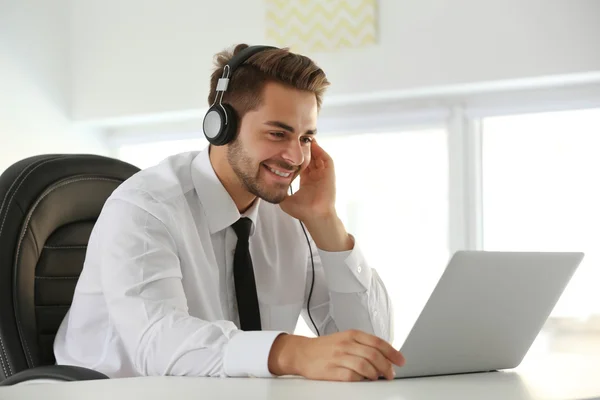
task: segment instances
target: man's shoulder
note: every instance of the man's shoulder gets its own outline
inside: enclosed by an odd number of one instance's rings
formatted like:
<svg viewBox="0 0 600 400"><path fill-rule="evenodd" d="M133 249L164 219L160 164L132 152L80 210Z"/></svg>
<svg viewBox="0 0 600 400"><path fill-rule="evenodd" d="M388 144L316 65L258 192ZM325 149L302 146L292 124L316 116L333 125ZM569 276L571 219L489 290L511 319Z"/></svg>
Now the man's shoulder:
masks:
<svg viewBox="0 0 600 400"><path fill-rule="evenodd" d="M135 174L120 185L111 195L111 199L121 199L137 205L148 205L148 203L167 204L184 198L187 193L194 189L193 182L191 176L191 166L194 159L199 153L198 151L189 152L172 155L156 165L142 170Z"/></svg>

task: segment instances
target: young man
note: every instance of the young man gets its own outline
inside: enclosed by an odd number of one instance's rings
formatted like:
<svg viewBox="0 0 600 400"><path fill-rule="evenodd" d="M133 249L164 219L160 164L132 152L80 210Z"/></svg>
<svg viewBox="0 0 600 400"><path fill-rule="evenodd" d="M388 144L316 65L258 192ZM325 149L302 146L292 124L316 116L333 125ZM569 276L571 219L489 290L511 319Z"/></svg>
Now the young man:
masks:
<svg viewBox="0 0 600 400"><path fill-rule="evenodd" d="M403 365L403 356L391 346L391 304L380 277L366 263L353 237L347 233L335 210L335 178L333 161L315 140L318 111L328 82L322 70L307 58L284 49L237 46L233 53L223 52L216 56L217 68L213 74L204 131L211 144L206 150L175 155L125 181L108 199L90 238L85 264L76 289L72 306L57 334L54 347L57 363L89 367L113 377L148 375L229 376L268 377L293 374L320 380L392 379L393 364ZM291 334L301 313L319 337L309 338ZM292 180L299 176L301 185L295 194L287 195Z"/></svg>

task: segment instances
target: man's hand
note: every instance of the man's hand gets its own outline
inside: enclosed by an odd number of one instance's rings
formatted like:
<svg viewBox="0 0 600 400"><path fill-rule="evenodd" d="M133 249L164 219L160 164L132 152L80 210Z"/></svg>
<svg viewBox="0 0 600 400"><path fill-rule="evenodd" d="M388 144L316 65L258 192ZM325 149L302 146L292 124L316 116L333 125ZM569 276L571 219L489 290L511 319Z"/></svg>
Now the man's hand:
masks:
<svg viewBox="0 0 600 400"><path fill-rule="evenodd" d="M328 251L342 251L351 250L354 245L354 240L346 231L344 225L338 217L335 208L336 195L335 176L333 161L329 154L313 140L311 144L311 160L308 166L300 175L300 186L298 191L280 203L281 210L304 223L318 248Z"/></svg>
<svg viewBox="0 0 600 400"><path fill-rule="evenodd" d="M314 138L311 143L311 159L309 164L299 175L300 183L299 190L291 196L287 196L285 200L280 203L282 210L293 217L307 223L309 220L322 218L330 215L335 212L335 201L336 197L335 180L335 175L333 161L329 155L318 144Z"/></svg>
<svg viewBox="0 0 600 400"><path fill-rule="evenodd" d="M269 357L269 370L276 375L299 375L309 379L339 381L358 381L366 379L377 380L380 376L390 380L394 378L393 365L403 366L405 362L404 357L388 343L380 338L357 330L351 330L315 338L310 338L299 336L283 334L276 339L271 349Z"/></svg>

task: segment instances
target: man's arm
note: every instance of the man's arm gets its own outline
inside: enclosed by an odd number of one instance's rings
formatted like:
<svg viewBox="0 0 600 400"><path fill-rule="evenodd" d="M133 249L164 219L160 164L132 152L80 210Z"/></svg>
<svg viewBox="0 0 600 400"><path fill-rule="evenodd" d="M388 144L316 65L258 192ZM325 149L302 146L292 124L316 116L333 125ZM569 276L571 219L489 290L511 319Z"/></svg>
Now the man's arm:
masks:
<svg viewBox="0 0 600 400"><path fill-rule="evenodd" d="M189 315L186 298L181 280L182 276L175 242L166 226L157 218L145 210L124 200L110 199L106 204L101 217L98 221L98 254L101 258L102 286L111 320L120 336L137 372L142 375L236 376L271 376L267 366L269 352L274 340L282 332L241 332L231 321L206 321Z"/></svg>
<svg viewBox="0 0 600 400"><path fill-rule="evenodd" d="M392 305L383 282L374 269L369 266L353 236L348 234L340 220L335 215L329 218L324 218L306 225L312 237L311 245L315 269L315 280L310 305L310 315L317 326L322 325L318 332L325 334L352 329L357 329L377 336L389 342L393 341ZM309 260L307 286L307 298L312 280L312 260ZM307 310L303 310L303 316L312 329Z"/></svg>
<svg viewBox="0 0 600 400"><path fill-rule="evenodd" d="M321 332L329 335L312 339L289 335L279 336L274 342L269 358L269 369L276 374L285 373L298 373L309 378L342 380L377 379L381 376L391 379L393 375L393 364L404 365L403 354L392 348L387 340L391 340L391 305L383 284L376 274L365 262L353 239L346 231L335 210L335 174L333 160L313 139L311 143L311 158L309 164L300 174L300 189L280 203L281 210L304 223L318 248L319 261L315 263L315 278L314 303L311 297L311 314L315 316Z"/></svg>
<svg viewBox="0 0 600 400"><path fill-rule="evenodd" d="M391 316L391 303L383 285L376 272L366 264L358 247L354 244L351 250L332 252L317 249L314 242L310 239L315 266L315 280L310 303L311 316L322 337L310 338L293 335L280 335L274 342L269 358L269 370L276 375L297 374L313 379L353 381L383 377L390 379L394 376L392 363L401 366L405 363L403 356L389 344L392 339ZM312 280L312 266L309 258L306 288L306 299L308 297ZM302 311L305 321L315 332L306 308Z"/></svg>

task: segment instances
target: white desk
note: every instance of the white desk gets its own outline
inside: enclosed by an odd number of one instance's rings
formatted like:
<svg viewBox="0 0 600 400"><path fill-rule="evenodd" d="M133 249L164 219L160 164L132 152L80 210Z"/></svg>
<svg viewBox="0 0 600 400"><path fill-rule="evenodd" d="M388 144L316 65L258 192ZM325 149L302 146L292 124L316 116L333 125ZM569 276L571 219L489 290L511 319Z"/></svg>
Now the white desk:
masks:
<svg viewBox="0 0 600 400"><path fill-rule="evenodd" d="M385 381L348 383L311 381L298 378L277 378L271 379L237 378L148 377L79 382L19 385L0 389L0 400L35 399L58 400L75 399L147 400L154 399L193 399L197 400L214 399L366 399L404 400L423 399L458 399L462 400L479 399L523 400L528 399L589 399L600 396L600 357L563 354L557 354L533 359L528 359L517 369L510 371Z"/></svg>

